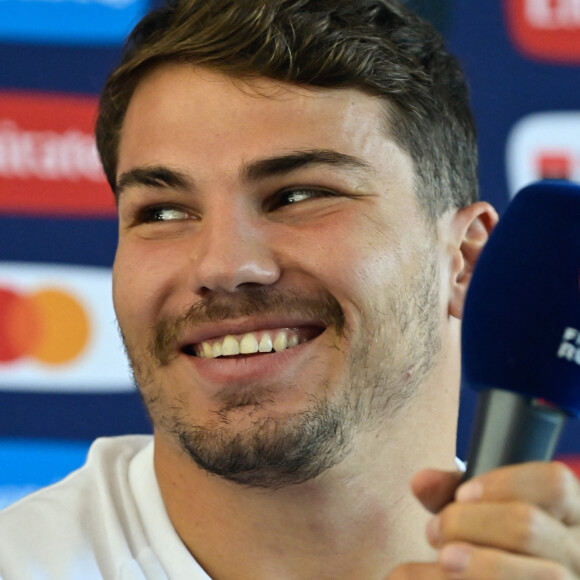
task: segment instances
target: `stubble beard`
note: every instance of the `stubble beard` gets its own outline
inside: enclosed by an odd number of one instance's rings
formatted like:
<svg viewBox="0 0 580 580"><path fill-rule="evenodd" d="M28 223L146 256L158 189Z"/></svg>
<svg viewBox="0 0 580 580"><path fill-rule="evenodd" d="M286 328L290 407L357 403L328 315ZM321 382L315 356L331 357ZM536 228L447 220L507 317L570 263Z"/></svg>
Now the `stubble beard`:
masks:
<svg viewBox="0 0 580 580"><path fill-rule="evenodd" d="M166 393L155 381L155 371L162 364L170 364L170 360L161 361L164 357L150 354L160 345L152 345L146 355L136 358L125 341L135 379L155 427L171 435L190 458L203 470L241 485L273 489L302 483L317 477L342 461L352 448L357 432L379 430L398 413L417 393L420 385L433 366L441 345L439 314L439 273L435 254L422 257L416 277L405 287L386 290L387 297L361 321L356 335L342 320L342 328L337 322L339 305L330 295L324 299L335 310L333 326L342 344L350 344L348 359L348 375L339 386L324 381L317 385L299 387L313 393L306 411L279 414L273 405L274 394L280 387L248 389L225 399L212 420L203 425L194 424L188 404L178 397L168 401ZM270 293L265 291L259 299L262 313ZM236 419L244 413L244 427L240 427ZM249 301L246 311L249 315L254 307L249 305L255 298ZM286 297L280 296L274 301L282 302ZM160 341L171 342L167 336ZM275 409L270 414L263 409Z"/></svg>

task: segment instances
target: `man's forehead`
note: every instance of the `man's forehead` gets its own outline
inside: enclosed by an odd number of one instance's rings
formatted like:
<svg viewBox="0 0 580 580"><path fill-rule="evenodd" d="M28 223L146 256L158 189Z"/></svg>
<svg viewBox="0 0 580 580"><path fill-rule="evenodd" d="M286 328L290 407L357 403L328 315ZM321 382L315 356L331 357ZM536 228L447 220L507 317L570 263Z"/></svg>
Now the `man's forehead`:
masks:
<svg viewBox="0 0 580 580"><path fill-rule="evenodd" d="M225 158L234 149L225 147L232 141L238 145L238 167L249 160L264 160L247 165L246 177L254 177L272 172L279 173L294 167L316 164L339 167L370 174L373 164L369 152L390 142L390 149L397 145L385 130L386 114L382 99L371 96L357 89L325 88L296 85L263 77L251 79L234 78L221 73L182 63L160 65L145 76L134 93L121 133L118 168L120 175L133 167L159 163L167 164L167 159L154 159L157 150L164 148L163 155L170 149L180 158L185 149L203 155L213 149ZM129 159L134 151L141 157L151 154L151 159ZM172 141L176 144L159 145Z"/></svg>
<svg viewBox="0 0 580 580"><path fill-rule="evenodd" d="M355 147L360 147L360 142L372 134L392 141L389 119L393 111L382 97L371 95L356 88L331 88L294 84L264 77L248 79L229 76L220 72L182 63L165 63L152 70L139 82L132 97L121 129L120 146L125 139L128 124L132 119L131 132L137 133L153 121L173 122L177 125L187 121L211 132L218 128L224 135L228 132L223 123L229 123L232 128L243 127L248 131L266 133L268 127L288 137L312 134L310 148L329 148L329 143L323 143L325 137L334 140L339 133ZM289 144L288 149L303 148L303 145Z"/></svg>
<svg viewBox="0 0 580 580"><path fill-rule="evenodd" d="M176 87L187 85L192 89L207 91L214 96L214 101L218 92L226 92L233 96L246 97L250 100L258 99L259 102L278 101L288 105L290 101L301 99L324 102L348 102L353 105L364 106L384 115L386 99L354 86L340 86L332 87L290 82L259 75L244 76L240 74L233 75L207 67L182 62L170 62L156 65L149 69L137 83L130 103L143 92L155 91L171 93L175 91Z"/></svg>

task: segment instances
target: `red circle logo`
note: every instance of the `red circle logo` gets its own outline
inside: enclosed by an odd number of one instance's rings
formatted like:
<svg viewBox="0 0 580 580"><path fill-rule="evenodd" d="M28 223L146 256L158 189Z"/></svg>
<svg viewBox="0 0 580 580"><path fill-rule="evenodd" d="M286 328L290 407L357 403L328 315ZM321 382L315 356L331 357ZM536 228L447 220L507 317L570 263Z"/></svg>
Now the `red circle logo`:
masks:
<svg viewBox="0 0 580 580"><path fill-rule="evenodd" d="M23 294L9 288L0 288L0 364L13 362L28 357L43 363L55 365L67 363L78 357L84 350L89 340L90 330L89 318L83 305L68 292L58 288L44 288L29 294Z"/></svg>

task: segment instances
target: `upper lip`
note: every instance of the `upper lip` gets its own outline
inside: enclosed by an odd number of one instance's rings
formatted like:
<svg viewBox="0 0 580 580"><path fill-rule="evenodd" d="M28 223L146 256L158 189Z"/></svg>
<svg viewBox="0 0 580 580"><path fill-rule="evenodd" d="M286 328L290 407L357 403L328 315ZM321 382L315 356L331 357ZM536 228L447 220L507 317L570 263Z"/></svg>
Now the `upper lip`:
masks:
<svg viewBox="0 0 580 580"><path fill-rule="evenodd" d="M264 317L256 316L258 317L246 317L218 322L206 323L197 326L196 328L184 333L179 340L179 348L181 349L187 346L228 335L236 335L249 333L257 331L279 329L279 328L316 327L324 329L327 325L317 319L292 316Z"/></svg>

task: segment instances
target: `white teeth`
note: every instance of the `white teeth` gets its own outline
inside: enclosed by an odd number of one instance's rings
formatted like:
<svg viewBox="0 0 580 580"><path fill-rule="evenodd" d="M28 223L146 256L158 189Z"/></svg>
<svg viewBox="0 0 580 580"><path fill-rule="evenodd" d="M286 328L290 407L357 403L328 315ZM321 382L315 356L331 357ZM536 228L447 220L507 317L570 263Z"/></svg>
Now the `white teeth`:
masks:
<svg viewBox="0 0 580 580"><path fill-rule="evenodd" d="M273 340L270 332L264 332L261 336L259 343L255 333L247 333L239 340L235 337L231 335L227 335L221 340L216 340L213 342L205 341L201 343L198 349L198 356L202 358L217 358L223 356L235 356L241 354L270 353L273 350L279 352L298 345L301 341L296 333L289 330L278 331Z"/></svg>
<svg viewBox="0 0 580 580"><path fill-rule="evenodd" d="M258 352L259 347L258 342L255 336L251 333L246 333L240 342L239 347L240 353L245 354L250 354Z"/></svg>
<svg viewBox="0 0 580 580"><path fill-rule="evenodd" d="M222 356L223 352L222 345L223 344L219 342L215 342L212 346L212 357L215 358Z"/></svg>
<svg viewBox="0 0 580 580"><path fill-rule="evenodd" d="M273 347L276 352L284 351L288 346L288 338L286 332L279 332L276 336L273 342Z"/></svg>
<svg viewBox="0 0 580 580"><path fill-rule="evenodd" d="M229 335L224 338L223 342L222 351L223 356L232 356L240 354L240 344L233 336Z"/></svg>
<svg viewBox="0 0 580 580"><path fill-rule="evenodd" d="M259 352L264 353L271 352L273 347L271 337L269 333L265 333L262 337L259 344Z"/></svg>
<svg viewBox="0 0 580 580"><path fill-rule="evenodd" d="M213 349L211 345L207 342L203 342L202 345L202 352L201 356L204 358L212 358L213 356Z"/></svg>

